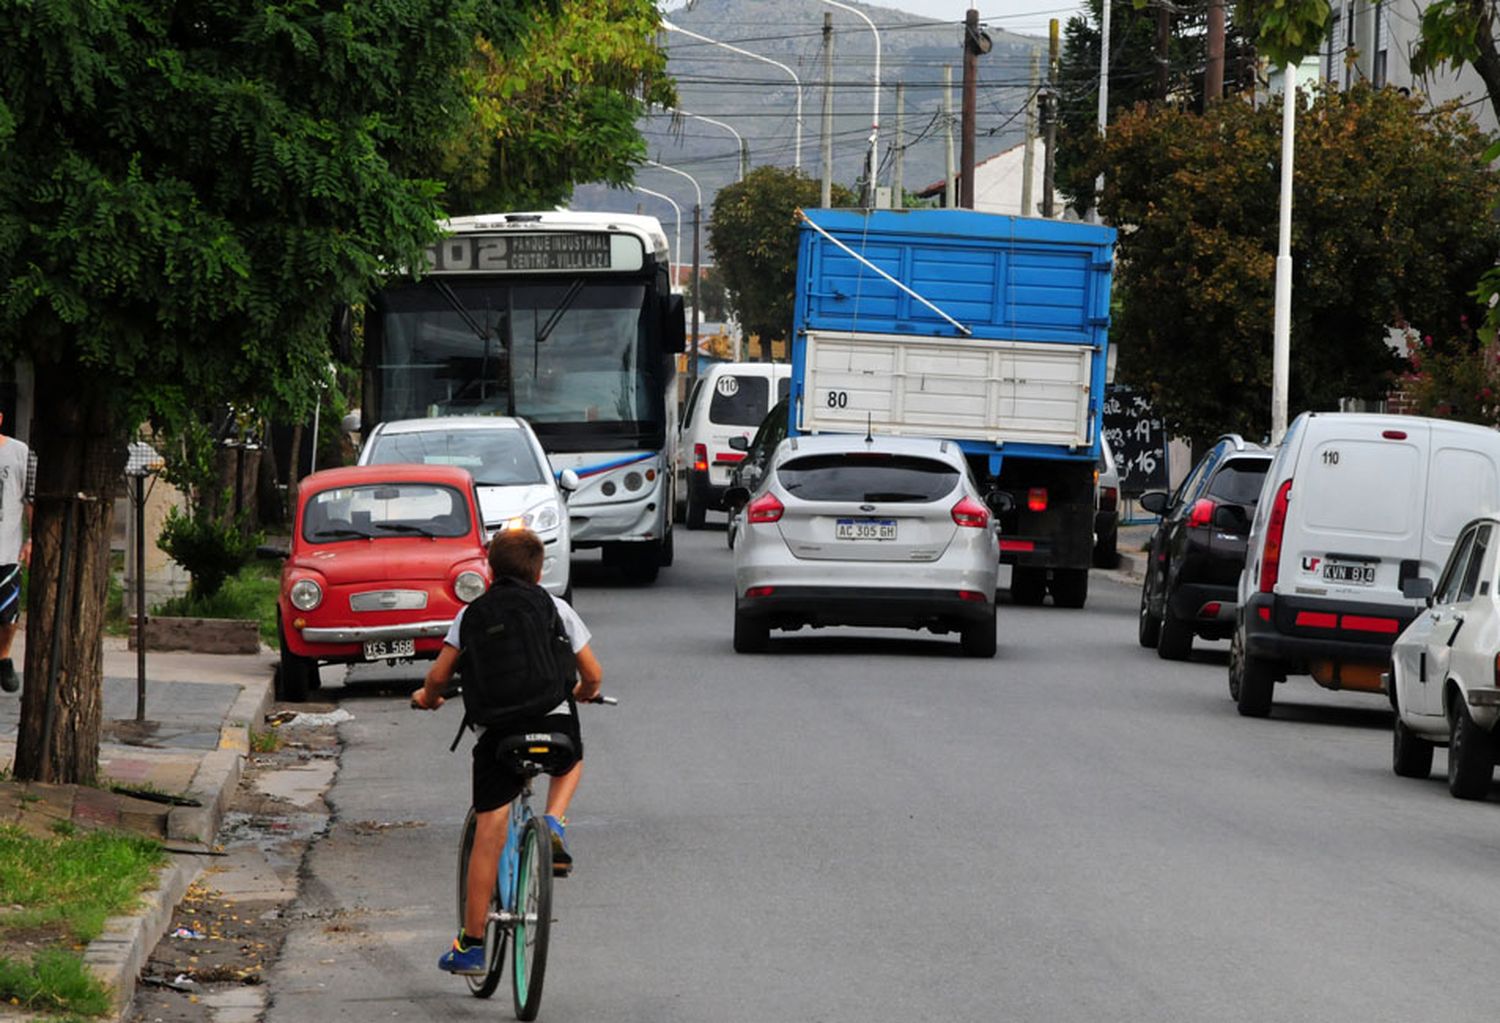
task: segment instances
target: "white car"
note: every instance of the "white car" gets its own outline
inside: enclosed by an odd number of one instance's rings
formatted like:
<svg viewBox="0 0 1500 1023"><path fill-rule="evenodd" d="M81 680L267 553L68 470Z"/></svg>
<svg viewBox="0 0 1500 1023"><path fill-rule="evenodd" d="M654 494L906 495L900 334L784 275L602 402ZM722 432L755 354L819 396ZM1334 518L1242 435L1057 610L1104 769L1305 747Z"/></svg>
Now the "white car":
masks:
<svg viewBox="0 0 1500 1023"><path fill-rule="evenodd" d="M996 650L995 594L999 552L996 517L972 479L959 446L942 440L825 435L789 438L780 442L753 491L729 495L738 506L740 533L734 547L735 600L734 649L742 654L764 650L770 630L841 625L926 629L939 633L959 632L965 656L992 657ZM1009 499L997 493L993 499L1001 505Z"/></svg>
<svg viewBox="0 0 1500 1023"><path fill-rule="evenodd" d="M683 461L679 492L683 499L683 522L688 530L703 529L706 511L730 510L723 499L733 470L745 456L741 446L749 441L772 407L788 395L791 367L784 363L726 363L709 367L697 382L683 409L678 457Z"/></svg>
<svg viewBox="0 0 1500 1023"><path fill-rule="evenodd" d="M1426 778L1430 774L1434 746L1448 746L1447 782L1453 797L1484 800L1490 787L1496 759L1496 726L1500 719L1500 595L1497 591L1497 550L1500 546L1500 514L1488 514L1465 525L1434 589L1429 579L1410 579L1404 589L1411 596L1432 594L1429 606L1404 629L1393 645L1389 687L1394 708L1393 769L1404 777Z"/></svg>
<svg viewBox="0 0 1500 1023"><path fill-rule="evenodd" d="M500 529L526 527L538 534L545 546L542 586L552 593L571 601L570 561L572 549L567 497L578 485L578 477L571 468L555 475L536 435L524 420L512 417L475 415L388 421L375 426L365 441L358 459L358 465L395 463L456 466L467 469L474 478L486 540Z"/></svg>

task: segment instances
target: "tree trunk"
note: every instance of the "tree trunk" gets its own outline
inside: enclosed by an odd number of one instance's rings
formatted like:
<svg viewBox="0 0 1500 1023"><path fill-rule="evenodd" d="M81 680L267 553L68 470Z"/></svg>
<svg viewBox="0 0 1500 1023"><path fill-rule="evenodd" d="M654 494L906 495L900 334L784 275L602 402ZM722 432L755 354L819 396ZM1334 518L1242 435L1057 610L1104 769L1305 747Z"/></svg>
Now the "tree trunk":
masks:
<svg viewBox="0 0 1500 1023"><path fill-rule="evenodd" d="M58 783L95 784L97 778L102 712L102 641L109 569L109 546L114 497L125 464L126 442L104 386L95 375L71 365L39 362L35 368L35 413L30 444L38 460L27 617L25 681L15 763L17 779Z"/></svg>
<svg viewBox="0 0 1500 1023"><path fill-rule="evenodd" d="M287 481L287 503L286 522L294 524L301 476L300 471L301 452L303 437L303 425L299 422L293 426L290 444L289 469Z"/></svg>

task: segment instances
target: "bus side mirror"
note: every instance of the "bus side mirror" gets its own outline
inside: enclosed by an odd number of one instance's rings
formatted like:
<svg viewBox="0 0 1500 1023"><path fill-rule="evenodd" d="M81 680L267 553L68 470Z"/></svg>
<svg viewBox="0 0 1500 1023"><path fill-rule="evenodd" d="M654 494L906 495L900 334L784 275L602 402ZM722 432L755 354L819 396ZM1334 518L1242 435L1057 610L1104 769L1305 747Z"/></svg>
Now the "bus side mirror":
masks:
<svg viewBox="0 0 1500 1023"><path fill-rule="evenodd" d="M680 294L669 295L662 314L661 325L663 351L670 354L679 354L687 350L685 302Z"/></svg>

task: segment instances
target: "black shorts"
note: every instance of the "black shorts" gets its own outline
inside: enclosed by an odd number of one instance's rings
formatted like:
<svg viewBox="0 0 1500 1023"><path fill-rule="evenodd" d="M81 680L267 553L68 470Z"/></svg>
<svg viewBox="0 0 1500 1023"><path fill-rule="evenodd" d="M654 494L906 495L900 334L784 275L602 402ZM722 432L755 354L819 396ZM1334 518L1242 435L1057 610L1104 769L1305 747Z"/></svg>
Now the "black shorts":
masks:
<svg viewBox="0 0 1500 1023"><path fill-rule="evenodd" d="M9 625L17 622L21 609L21 574L19 565L0 565L0 625Z"/></svg>
<svg viewBox="0 0 1500 1023"><path fill-rule="evenodd" d="M521 793L525 778L508 769L496 759L496 747L502 738L528 732L558 732L567 735L572 741L577 755L573 763L582 759L583 749L576 705L570 696L567 702L570 712L546 715L507 726L489 726L482 731L473 749L472 784L472 805L475 810L481 812L498 809L513 801ZM553 772L559 775L572 768L570 764Z"/></svg>

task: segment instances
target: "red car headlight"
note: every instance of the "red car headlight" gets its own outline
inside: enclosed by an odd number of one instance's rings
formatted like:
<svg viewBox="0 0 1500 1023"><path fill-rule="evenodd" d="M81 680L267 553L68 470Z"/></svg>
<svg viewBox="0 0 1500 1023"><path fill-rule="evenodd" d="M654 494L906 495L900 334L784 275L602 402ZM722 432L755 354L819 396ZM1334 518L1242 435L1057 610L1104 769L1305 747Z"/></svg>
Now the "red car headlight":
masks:
<svg viewBox="0 0 1500 1023"><path fill-rule="evenodd" d="M483 594L487 588L486 580L480 573L472 570L467 570L458 574L453 585L455 594L459 600L466 604L471 602Z"/></svg>
<svg viewBox="0 0 1500 1023"><path fill-rule="evenodd" d="M293 607L305 612L314 610L321 604L323 597L323 591L320 585L314 580L310 578L303 578L292 584L288 594L288 598Z"/></svg>

